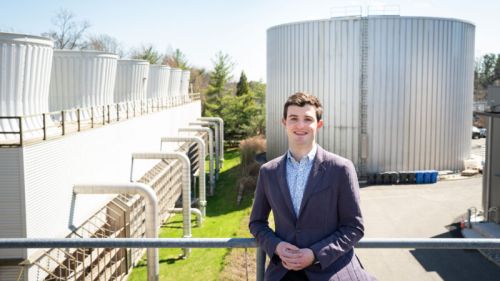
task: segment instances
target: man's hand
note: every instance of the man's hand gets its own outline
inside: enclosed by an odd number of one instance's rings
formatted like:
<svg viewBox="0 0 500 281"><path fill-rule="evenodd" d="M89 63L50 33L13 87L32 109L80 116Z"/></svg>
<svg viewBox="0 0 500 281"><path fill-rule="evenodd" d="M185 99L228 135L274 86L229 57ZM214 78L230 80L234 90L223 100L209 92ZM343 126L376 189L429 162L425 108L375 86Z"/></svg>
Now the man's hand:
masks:
<svg viewBox="0 0 500 281"><path fill-rule="evenodd" d="M311 249L307 248L300 249L292 244L285 242L280 242L277 247L275 252L280 258L284 267L289 270L293 270L297 271L305 268L309 266L313 263L314 259L314 255Z"/></svg>

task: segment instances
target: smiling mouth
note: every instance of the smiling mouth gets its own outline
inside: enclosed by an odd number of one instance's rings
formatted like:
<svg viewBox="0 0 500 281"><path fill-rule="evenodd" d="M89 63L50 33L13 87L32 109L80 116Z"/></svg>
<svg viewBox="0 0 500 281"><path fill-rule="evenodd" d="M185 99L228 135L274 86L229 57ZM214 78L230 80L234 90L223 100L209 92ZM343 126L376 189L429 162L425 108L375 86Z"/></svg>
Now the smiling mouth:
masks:
<svg viewBox="0 0 500 281"><path fill-rule="evenodd" d="M306 132L295 132L293 133L299 136L303 136L309 134Z"/></svg>

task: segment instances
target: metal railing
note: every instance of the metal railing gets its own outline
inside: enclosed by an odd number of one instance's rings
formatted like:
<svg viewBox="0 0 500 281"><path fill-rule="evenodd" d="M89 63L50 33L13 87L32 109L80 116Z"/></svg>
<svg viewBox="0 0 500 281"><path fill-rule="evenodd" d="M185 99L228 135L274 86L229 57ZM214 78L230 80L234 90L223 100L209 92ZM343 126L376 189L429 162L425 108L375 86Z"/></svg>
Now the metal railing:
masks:
<svg viewBox="0 0 500 281"><path fill-rule="evenodd" d="M35 142L44 141L51 138L63 136L69 133L78 132L98 127L128 119L181 105L201 98L199 93L194 93L186 96L167 97L144 100L130 101L107 105L97 106L86 108L77 108L65 110L31 115L17 116L0 116L0 147L17 147L22 146L28 142Z"/></svg>
<svg viewBox="0 0 500 281"><path fill-rule="evenodd" d="M256 254L257 280L264 280L265 262L265 253L258 246L255 239L251 238L103 238L89 238L79 239L69 238L63 239L53 238L2 238L0 241L0 249L5 248L257 248ZM500 239L492 238L403 238L365 238L358 242L356 248L391 248L434 249L487 249L500 250Z"/></svg>

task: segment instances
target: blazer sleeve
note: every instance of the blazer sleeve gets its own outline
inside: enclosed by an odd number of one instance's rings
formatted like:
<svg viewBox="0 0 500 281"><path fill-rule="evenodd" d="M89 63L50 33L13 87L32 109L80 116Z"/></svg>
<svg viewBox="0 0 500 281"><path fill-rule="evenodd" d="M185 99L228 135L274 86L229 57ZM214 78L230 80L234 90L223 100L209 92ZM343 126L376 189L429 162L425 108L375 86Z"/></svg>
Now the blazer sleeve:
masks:
<svg viewBox="0 0 500 281"><path fill-rule="evenodd" d="M343 172L337 173L343 177L339 182L339 189L338 206L337 210L338 212L339 228L323 239L313 244L310 248L314 253L319 262L322 269L327 268L340 257L351 250L354 246L364 235L364 229L361 211L359 204L359 186L355 169L351 161L347 161L348 163L343 166Z"/></svg>
<svg viewBox="0 0 500 281"><path fill-rule="evenodd" d="M249 230L256 239L259 246L265 251L273 262L276 249L277 245L282 241L269 226L268 220L271 209L265 190L267 188L268 180L266 177L266 173L264 168L260 169L254 200L249 222Z"/></svg>

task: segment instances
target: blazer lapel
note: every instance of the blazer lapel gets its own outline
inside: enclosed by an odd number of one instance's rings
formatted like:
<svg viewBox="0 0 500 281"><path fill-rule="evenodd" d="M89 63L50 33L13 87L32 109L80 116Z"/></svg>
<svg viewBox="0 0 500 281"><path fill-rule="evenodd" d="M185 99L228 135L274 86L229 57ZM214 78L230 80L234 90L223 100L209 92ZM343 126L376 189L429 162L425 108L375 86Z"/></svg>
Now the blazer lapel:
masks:
<svg viewBox="0 0 500 281"><path fill-rule="evenodd" d="M277 174L279 186L279 188L282 194L285 203L291 213L293 218L297 217L294 210L290 192L289 189L287 181L286 170L286 162L287 158L285 153L285 155L282 160L279 163L277 169Z"/></svg>
<svg viewBox="0 0 500 281"><path fill-rule="evenodd" d="M318 144L316 156L307 181L306 186L303 197L301 203L299 214L299 219L302 214L307 203L309 199L319 185L319 183L323 178L324 169L323 165L324 157L324 151Z"/></svg>

